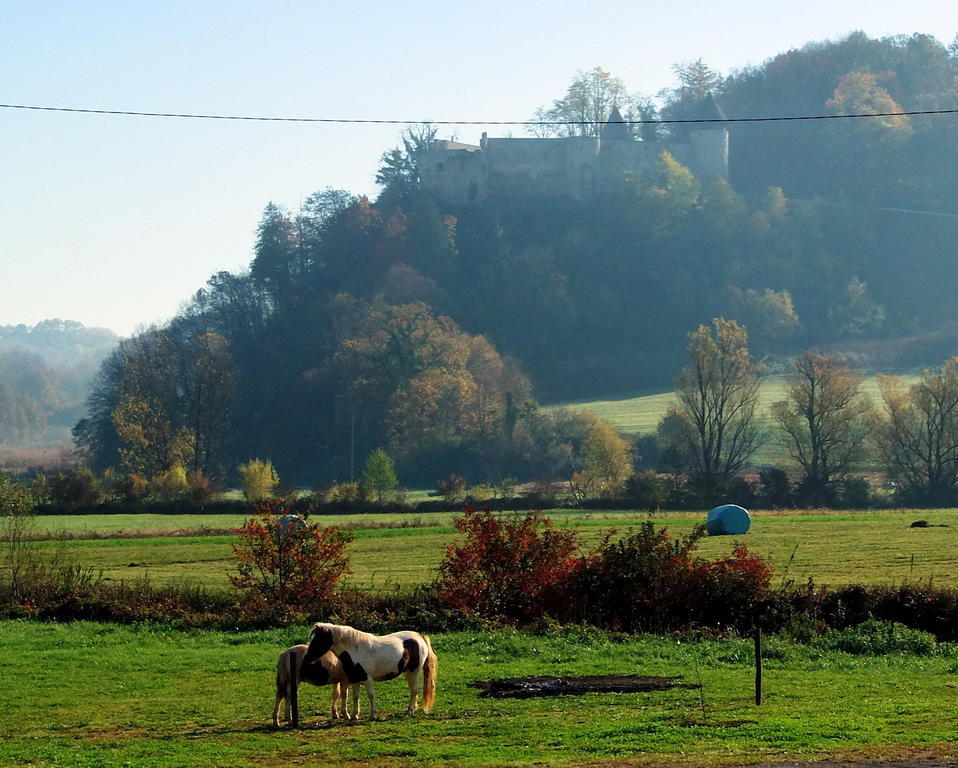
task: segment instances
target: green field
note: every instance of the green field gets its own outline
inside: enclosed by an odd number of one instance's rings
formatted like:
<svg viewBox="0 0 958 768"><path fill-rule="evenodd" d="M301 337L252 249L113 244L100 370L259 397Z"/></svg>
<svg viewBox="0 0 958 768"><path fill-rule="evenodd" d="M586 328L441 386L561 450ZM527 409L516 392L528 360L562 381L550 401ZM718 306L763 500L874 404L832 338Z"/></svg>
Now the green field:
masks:
<svg viewBox="0 0 958 768"><path fill-rule="evenodd" d="M586 410L607 421L621 433L628 436L655 434L659 422L666 414L670 405L678 402L674 392L670 391L622 399L571 402L551 407L564 407L574 410ZM770 414L770 407L787 397L787 382L783 376L769 376L764 379L759 390L757 418L764 431L764 440L753 457L753 463L760 465L782 464L784 457L784 451ZM876 406L881 404L877 376L869 376L863 381L862 390ZM902 377L910 384L919 380L915 374Z"/></svg>
<svg viewBox="0 0 958 768"><path fill-rule="evenodd" d="M698 551L709 558L728 553L739 540L774 566L777 580L790 579L800 583L812 578L818 584L930 582L940 585L958 585L958 513L954 510L902 510L877 512L755 513L751 531L740 538L715 537L703 539ZM43 546L61 548L65 555L83 565L100 569L111 580L131 580L148 577L157 584L191 581L214 587L225 586L233 565L234 535L166 537L51 542ZM368 588L389 588L432 581L445 548L456 540L451 513L398 515L333 516L316 518L319 522L358 525L397 524L404 519L419 527L358 529L349 548L352 571L349 583ZM646 514L553 510L548 512L558 525L574 527L586 549L594 545L613 527L622 532L650 517ZM89 530L101 530L120 523L106 515L77 518L43 517L36 519L50 532L82 523ZM688 533L696 523L704 522L704 513L670 513L652 518L675 533ZM126 530L161 530L182 527L179 516L148 515L144 521L126 520L121 523ZM205 517L193 516L189 527L222 528L221 515ZM922 518L939 527L911 528L909 523Z"/></svg>
<svg viewBox="0 0 958 768"><path fill-rule="evenodd" d="M825 639L804 646L779 637L766 638L765 704L753 704L753 659L750 641L739 639L697 641L668 637L623 637L573 627L539 637L507 630L437 634L432 639L440 658L439 691L434 713L406 718L403 680L377 684L382 719L345 724L327 720L328 689L302 688L303 729L275 731L270 723L273 671L278 651L306 638L306 626L257 632L181 631L161 626L0 621L0 765L178 768L248 765L477 766L661 766L718 766L745 762L853 758L876 761L914 755L952 757L956 754L958 646L941 646L933 656L854 656L827 649ZM738 541L767 558L777 569L772 583L813 578L819 584L927 582L958 585L958 510L900 510L878 512L754 513L752 528L745 536L704 538L698 552L711 558L729 552ZM44 541L36 545L100 570L108 579L200 583L215 589L227 587L236 535L162 536L177 529L218 531L239 524L243 516L93 515L34 519L45 533L146 533L145 537ZM355 539L349 546L353 585L384 590L431 581L446 547L457 540L452 513L324 516L316 521L354 526ZM548 674L678 675L704 689L532 699L482 699L466 683L493 678ZM638 512L551 510L556 525L574 528L586 550L613 528L622 533L650 517ZM688 533L704 514L667 513L652 518L675 534ZM916 518L940 527L910 528Z"/></svg>
<svg viewBox="0 0 958 768"><path fill-rule="evenodd" d="M620 432L630 435L654 434L661 418L667 413L669 406L678 402L674 392L669 391L622 399L569 402L560 405L575 410L588 410L611 424ZM759 392L757 413L761 422L770 425L769 407L787 397L787 382L784 376L770 376L763 379ZM877 377L873 375L865 378L862 385L862 392L876 404L881 403ZM902 377L911 385L919 379L915 374Z"/></svg>
<svg viewBox="0 0 958 768"><path fill-rule="evenodd" d="M302 688L303 729L275 731L270 723L273 671L278 651L305 638L306 627L250 633L180 632L159 627L77 623L67 625L0 621L0 677L5 685L0 701L0 765L170 768L305 765L419 766L586 765L717 765L772 760L854 757L878 760L912 754L954 756L958 659L950 646L934 656L855 656L768 638L763 705L754 707L751 644L737 639L691 642L649 637L618 638L574 629L543 638L509 631L434 635L432 641L440 660L436 706L431 714L405 717L405 685L402 679L376 684L382 719L345 725L327 720L328 689ZM493 678L544 674L680 675L704 688L645 693L522 699L482 699L466 683Z"/></svg>

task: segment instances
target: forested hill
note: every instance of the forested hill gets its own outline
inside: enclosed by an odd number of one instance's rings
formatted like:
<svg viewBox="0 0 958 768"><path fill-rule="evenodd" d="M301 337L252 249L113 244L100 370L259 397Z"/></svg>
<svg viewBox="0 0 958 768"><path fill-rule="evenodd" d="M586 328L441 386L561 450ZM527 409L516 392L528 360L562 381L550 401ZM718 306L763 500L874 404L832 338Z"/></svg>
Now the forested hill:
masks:
<svg viewBox="0 0 958 768"><path fill-rule="evenodd" d="M330 189L311 196L296 214L269 204L261 221L249 274L216 274L171 324L132 338L107 362L91 395L89 416L76 430L80 444L99 465L115 464L146 431L160 442L142 472L188 455L194 467L208 469L262 454L305 475L344 479L355 457L386 444L409 466L433 461L435 477L466 462L489 476L506 464L527 473L545 470L563 451L544 438L549 428L528 401L530 389L542 400L581 398L669 385L681 365L688 331L720 314L747 326L753 354L787 355L812 345L855 350L894 367L936 364L953 353L958 327L955 244L958 240L958 115L937 116L731 124L731 181L700 182L666 153L650 178L628 178L586 204L563 198L496 198L456 208L431 197L418 184L418 157L436 136L433 128L405 132L402 146L383 155L377 201ZM875 40L856 34L837 42L813 44L724 78L701 62L676 67L681 86L667 94L660 111L601 68L578 75L566 94L538 113L554 119L619 105L627 115L679 118L700 115L704 101L714 95L729 117L881 112L958 107L958 52L924 36ZM636 140L658 141L667 129L645 126ZM586 124L565 129L584 133L600 127Z"/></svg>
<svg viewBox="0 0 958 768"><path fill-rule="evenodd" d="M86 327L75 321L50 319L32 326L16 325L0 326L0 445L46 445L62 443L69 439L69 429L82 413L82 405L92 380L102 361L119 341L117 335L108 329Z"/></svg>

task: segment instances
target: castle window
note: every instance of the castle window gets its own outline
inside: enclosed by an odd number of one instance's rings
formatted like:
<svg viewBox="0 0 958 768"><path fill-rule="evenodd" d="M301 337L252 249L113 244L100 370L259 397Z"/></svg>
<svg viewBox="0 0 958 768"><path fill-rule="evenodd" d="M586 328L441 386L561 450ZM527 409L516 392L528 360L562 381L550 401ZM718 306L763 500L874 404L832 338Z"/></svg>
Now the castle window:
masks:
<svg viewBox="0 0 958 768"><path fill-rule="evenodd" d="M444 170L444 163L439 161L436 165L436 170L440 172Z"/></svg>

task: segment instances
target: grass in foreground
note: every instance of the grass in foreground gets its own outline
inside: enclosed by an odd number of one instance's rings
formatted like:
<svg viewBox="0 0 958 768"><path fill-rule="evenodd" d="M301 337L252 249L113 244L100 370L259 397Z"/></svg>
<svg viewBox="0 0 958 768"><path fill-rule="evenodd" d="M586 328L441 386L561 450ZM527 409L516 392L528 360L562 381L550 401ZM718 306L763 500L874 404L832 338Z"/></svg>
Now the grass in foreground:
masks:
<svg viewBox="0 0 958 768"><path fill-rule="evenodd" d="M958 663L953 655L857 657L769 639L763 707L753 706L751 643L741 640L685 642L664 638L614 638L595 632L571 629L546 638L510 632L437 634L432 640L440 659L438 701L432 714L405 717L405 685L401 679L376 685L382 708L388 713L381 721L334 725L327 718L328 689L303 688L301 701L306 727L298 732L274 731L269 723L273 669L278 651L305 637L306 627L255 633L179 632L151 626L131 627L85 623L63 625L0 621L0 674L7 694L0 698L0 764L91 767L136 765L149 768L202 766L342 764L443 766L612 764L623 759L649 765L708 765L860 754L888 758L919 748L941 755L954 754ZM474 680L537 674L611 674L678 675L704 684L704 705L696 690L517 700L482 699L465 684Z"/></svg>

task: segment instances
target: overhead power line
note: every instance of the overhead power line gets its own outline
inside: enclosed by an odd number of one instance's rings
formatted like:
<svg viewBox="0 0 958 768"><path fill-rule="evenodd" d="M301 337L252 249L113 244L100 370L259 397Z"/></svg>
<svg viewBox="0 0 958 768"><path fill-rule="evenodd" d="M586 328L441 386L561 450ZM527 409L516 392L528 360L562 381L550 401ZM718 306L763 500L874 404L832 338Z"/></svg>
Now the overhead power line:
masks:
<svg viewBox="0 0 958 768"><path fill-rule="evenodd" d="M122 116L238 121L339 124L438 125L564 126L593 124L589 121L535 120L504 121L500 120L419 120L351 118L283 117L157 112L45 106L14 104L0 104L1 109ZM939 109L873 113L799 115L755 117L686 119L649 119L610 121L603 121L599 124L647 125L652 124L713 124L828 120L958 114L958 109Z"/></svg>

